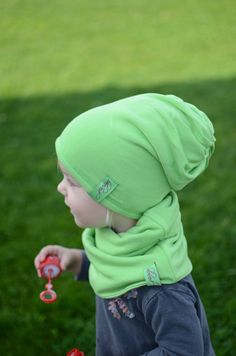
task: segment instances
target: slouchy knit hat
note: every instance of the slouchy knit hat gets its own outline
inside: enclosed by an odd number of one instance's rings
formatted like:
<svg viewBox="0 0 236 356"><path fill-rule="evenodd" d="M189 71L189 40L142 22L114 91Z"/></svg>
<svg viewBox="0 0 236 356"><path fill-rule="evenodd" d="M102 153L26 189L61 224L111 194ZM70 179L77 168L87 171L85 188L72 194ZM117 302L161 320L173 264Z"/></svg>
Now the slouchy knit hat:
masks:
<svg viewBox="0 0 236 356"><path fill-rule="evenodd" d="M56 141L56 152L59 161L75 180L79 182L95 201L112 210L125 216L137 219L148 209L160 202L171 190L179 191L204 171L214 150L215 137L212 124L206 115L196 107L175 96L149 93L130 97L92 109L80 115L70 122Z"/></svg>

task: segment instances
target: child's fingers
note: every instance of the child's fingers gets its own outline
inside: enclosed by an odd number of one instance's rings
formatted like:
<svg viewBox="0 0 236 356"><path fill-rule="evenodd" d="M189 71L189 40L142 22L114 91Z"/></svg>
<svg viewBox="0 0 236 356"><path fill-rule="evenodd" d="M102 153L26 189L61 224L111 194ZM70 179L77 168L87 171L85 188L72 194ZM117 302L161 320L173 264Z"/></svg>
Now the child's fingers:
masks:
<svg viewBox="0 0 236 356"><path fill-rule="evenodd" d="M39 269L41 263L45 260L48 255L55 255L59 257L60 259L60 246L54 245L50 245L43 247L37 256L35 257L34 264L37 270L38 269Z"/></svg>
<svg viewBox="0 0 236 356"><path fill-rule="evenodd" d="M37 269L37 273L38 277L40 277L41 279L42 276L39 269Z"/></svg>
<svg viewBox="0 0 236 356"><path fill-rule="evenodd" d="M60 264L62 271L66 271L65 270L78 274L81 268L82 255L79 249L75 249L65 248L64 247L62 257L60 261Z"/></svg>
<svg viewBox="0 0 236 356"><path fill-rule="evenodd" d="M63 259L62 259L60 263L61 270L64 271L67 269L67 261Z"/></svg>
<svg viewBox="0 0 236 356"><path fill-rule="evenodd" d="M65 248L65 253L63 254L61 259L60 262L60 266L62 270L63 271L67 270L68 266L70 265L72 256L70 250L66 249Z"/></svg>

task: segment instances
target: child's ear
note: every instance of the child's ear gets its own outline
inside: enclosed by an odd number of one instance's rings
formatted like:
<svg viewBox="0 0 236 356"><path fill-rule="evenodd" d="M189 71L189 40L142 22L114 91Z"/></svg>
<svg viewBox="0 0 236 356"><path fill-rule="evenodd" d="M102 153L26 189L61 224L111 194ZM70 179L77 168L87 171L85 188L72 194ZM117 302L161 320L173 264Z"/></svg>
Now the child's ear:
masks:
<svg viewBox="0 0 236 356"><path fill-rule="evenodd" d="M107 208L106 217L106 226L110 228L111 228L112 222L112 220L113 212L108 209Z"/></svg>

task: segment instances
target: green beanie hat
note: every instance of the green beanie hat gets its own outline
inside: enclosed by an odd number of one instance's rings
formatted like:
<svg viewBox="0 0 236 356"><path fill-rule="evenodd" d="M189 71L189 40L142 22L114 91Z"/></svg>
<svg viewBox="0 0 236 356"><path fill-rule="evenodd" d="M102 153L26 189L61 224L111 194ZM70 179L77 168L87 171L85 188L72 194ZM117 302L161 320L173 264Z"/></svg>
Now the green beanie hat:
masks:
<svg viewBox="0 0 236 356"><path fill-rule="evenodd" d="M176 191L180 190L204 171L214 150L215 139L213 126L207 116L194 106L173 95L164 95L151 93L130 97L92 109L80 115L70 122L56 141L56 149L58 160L76 181L80 183L94 200L106 207L125 216L136 219L140 217L145 211L158 203L172 190Z"/></svg>

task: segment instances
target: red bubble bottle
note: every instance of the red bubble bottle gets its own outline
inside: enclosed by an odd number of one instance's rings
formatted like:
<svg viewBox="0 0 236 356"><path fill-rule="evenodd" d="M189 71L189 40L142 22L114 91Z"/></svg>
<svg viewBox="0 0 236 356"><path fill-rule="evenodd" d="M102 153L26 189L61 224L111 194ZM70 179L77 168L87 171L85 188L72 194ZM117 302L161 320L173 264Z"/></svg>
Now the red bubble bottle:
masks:
<svg viewBox="0 0 236 356"><path fill-rule="evenodd" d="M51 282L51 280L56 278L60 276L61 272L60 262L57 256L47 256L45 260L41 263L39 267L40 273L42 277L48 280L47 284L45 286L46 290L42 291L40 294L40 299L47 304L55 302L57 298L56 292L53 290L53 286Z"/></svg>

